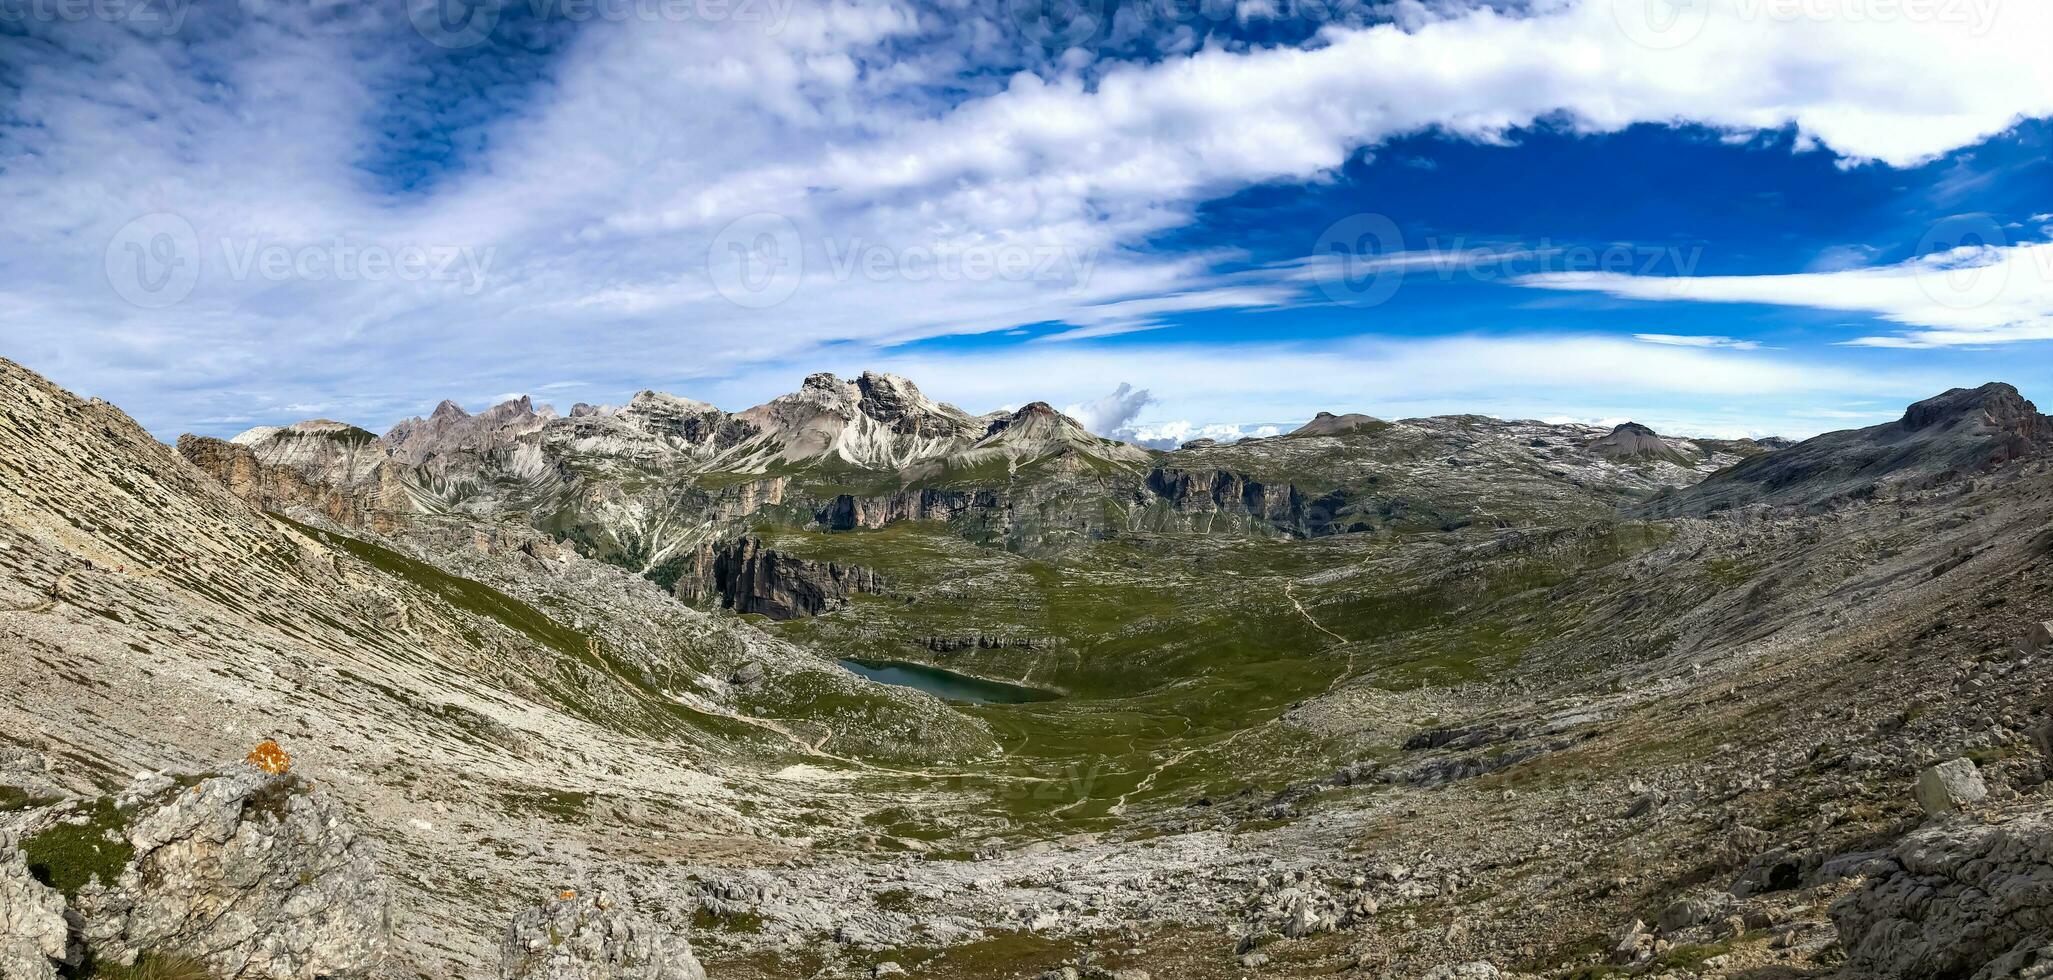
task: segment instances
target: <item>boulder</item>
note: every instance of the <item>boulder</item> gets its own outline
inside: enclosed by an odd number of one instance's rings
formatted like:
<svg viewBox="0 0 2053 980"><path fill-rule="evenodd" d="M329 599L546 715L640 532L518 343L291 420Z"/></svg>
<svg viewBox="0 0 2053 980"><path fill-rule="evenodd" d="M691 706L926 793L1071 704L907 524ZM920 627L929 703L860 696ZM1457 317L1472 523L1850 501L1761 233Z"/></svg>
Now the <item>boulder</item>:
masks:
<svg viewBox="0 0 2053 980"><path fill-rule="evenodd" d="M1611 962L1618 964L1635 964L1650 958L1654 949L1655 937L1646 928L1642 921L1635 919L1622 933L1618 942L1611 952Z"/></svg>
<svg viewBox="0 0 2053 980"><path fill-rule="evenodd" d="M2008 976L2021 974L1998 960L2016 965L2053 940L2053 807L2046 807L1999 825L1977 825L1959 821L1938 823L1912 833L1890 852L1889 861L1833 906L1830 913L1846 954L1845 975L1878 978Z"/></svg>
<svg viewBox="0 0 2053 980"><path fill-rule="evenodd" d="M1729 892L1711 891L1698 891L1679 898L1662 911L1658 919L1658 926L1661 932L1670 934L1692 927L1716 922L1728 915L1735 904L1735 900Z"/></svg>
<svg viewBox="0 0 2053 980"><path fill-rule="evenodd" d="M638 915L603 892L565 891L517 916L507 929L503 943L499 975L504 980L702 980L706 977L688 942Z"/></svg>
<svg viewBox="0 0 2053 980"><path fill-rule="evenodd" d="M1963 805L1984 800L1988 794L1987 788L1974 762L1964 757L1950 760L1928 768L1921 772L1915 788L1915 796L1927 815L1936 816L1959 810Z"/></svg>
<svg viewBox="0 0 2053 980"><path fill-rule="evenodd" d="M380 963L390 936L389 898L366 841L358 835L340 804L297 775L249 768L182 788L154 776L120 798L125 819L119 832L134 853L112 886L86 885L74 904L83 918L85 943L97 961L128 966L143 954L188 956L204 963L219 980L365 977Z"/></svg>
<svg viewBox="0 0 2053 980"><path fill-rule="evenodd" d="M13 980L56 980L58 961L69 960L64 898L58 892L33 878L12 834L0 833L0 976Z"/></svg>

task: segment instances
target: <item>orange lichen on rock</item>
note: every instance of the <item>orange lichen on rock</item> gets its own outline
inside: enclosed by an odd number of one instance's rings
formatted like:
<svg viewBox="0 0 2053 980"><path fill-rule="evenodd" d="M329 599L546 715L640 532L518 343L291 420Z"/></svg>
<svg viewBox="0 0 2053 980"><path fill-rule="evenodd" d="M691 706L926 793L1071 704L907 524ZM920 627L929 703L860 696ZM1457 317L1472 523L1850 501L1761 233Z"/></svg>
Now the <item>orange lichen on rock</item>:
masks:
<svg viewBox="0 0 2053 980"><path fill-rule="evenodd" d="M576 890L564 890L558 895L559 900L569 901L576 898L577 894Z"/></svg>
<svg viewBox="0 0 2053 980"><path fill-rule="evenodd" d="M246 758L246 762L267 774L279 775L289 772L293 759L273 740L266 740L254 748Z"/></svg>

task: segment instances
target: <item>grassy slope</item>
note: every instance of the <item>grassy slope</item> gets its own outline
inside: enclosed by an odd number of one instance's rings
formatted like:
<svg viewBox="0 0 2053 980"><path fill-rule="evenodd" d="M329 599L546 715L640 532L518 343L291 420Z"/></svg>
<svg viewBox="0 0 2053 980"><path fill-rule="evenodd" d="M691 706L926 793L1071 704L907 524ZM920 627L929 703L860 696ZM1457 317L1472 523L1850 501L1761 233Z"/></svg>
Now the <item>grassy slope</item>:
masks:
<svg viewBox="0 0 2053 980"><path fill-rule="evenodd" d="M1055 780L999 798L1006 811L1056 829L1095 825L1118 805L1169 804L1323 774L1343 761L1346 751L1293 726L1272 723L1290 707L1343 681L1350 665L1362 680L1391 690L1484 678L1517 664L1522 651L1574 627L1587 611L1551 594L1660 541L1661 533L1638 524L1605 527L1566 546L1514 550L1481 558L1448 558L1453 567L1407 558L1421 541L1357 536L1310 541L1230 540L1189 535L1130 536L1038 560L976 547L941 525L905 522L881 530L832 533L771 526L757 529L778 547L804 556L876 567L893 582L893 595L864 597L837 614L764 626L787 638L838 655L908 660L1064 692L1059 702L967 708L998 731L1006 756L991 772ZM1036 647L929 651L923 638L981 636L1034 640Z"/></svg>

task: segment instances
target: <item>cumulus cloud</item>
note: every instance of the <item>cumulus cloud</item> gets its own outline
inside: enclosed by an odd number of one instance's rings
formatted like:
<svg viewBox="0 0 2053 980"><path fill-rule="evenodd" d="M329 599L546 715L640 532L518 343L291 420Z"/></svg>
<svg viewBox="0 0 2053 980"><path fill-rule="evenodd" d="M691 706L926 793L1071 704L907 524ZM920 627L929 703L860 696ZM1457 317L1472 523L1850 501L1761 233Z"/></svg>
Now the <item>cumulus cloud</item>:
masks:
<svg viewBox="0 0 2053 980"><path fill-rule="evenodd" d="M0 299L10 353L129 406L161 433L228 414L266 416L318 396L330 413L371 420L420 411L429 391L526 389L561 376L672 385L860 347L1050 323L1071 341L1157 327L1174 314L1271 308L1317 298L1310 282L1287 275L1221 277L1225 254L1164 254L1145 246L1191 221L1199 203L1257 182L1323 180L1358 150L1421 131L1496 143L1541 120L1587 134L1686 122L1736 134L1793 129L1803 144L1854 162L1910 165L2053 112L2053 4L2001 3L1984 23L1834 16L1830 0L1793 19L1763 18L1753 0L1704 0L1676 30L1658 30L1664 0L1402 3L1393 24L1333 23L1306 46L1163 42L1140 58L1033 54L1004 3L952 6L946 17L899 0L844 0L795 6L777 27L699 19L582 23L523 45L448 53L415 35L400 5L301 6L220 2L194 5L175 37L145 37L119 24L30 22L9 52L9 112L0 113L0 197L10 218ZM1920 343L2013 340L2045 328L1963 314L1947 321L1891 304L1885 314L1932 329L1894 339ZM1553 288L1635 288L1620 279L1549 283Z"/></svg>
<svg viewBox="0 0 2053 980"><path fill-rule="evenodd" d="M1154 399L1148 390L1136 388L1122 381L1112 392L1092 400L1069 405L1064 411L1092 433L1117 438L1124 438L1123 433L1130 433L1132 422Z"/></svg>
<svg viewBox="0 0 2053 980"><path fill-rule="evenodd" d="M1233 443L1252 438L1263 438L1282 434L1283 428L1273 424L1212 423L1200 424L1184 419L1136 427L1125 437L1128 441L1154 449L1169 450L1196 439L1211 439L1221 443Z"/></svg>

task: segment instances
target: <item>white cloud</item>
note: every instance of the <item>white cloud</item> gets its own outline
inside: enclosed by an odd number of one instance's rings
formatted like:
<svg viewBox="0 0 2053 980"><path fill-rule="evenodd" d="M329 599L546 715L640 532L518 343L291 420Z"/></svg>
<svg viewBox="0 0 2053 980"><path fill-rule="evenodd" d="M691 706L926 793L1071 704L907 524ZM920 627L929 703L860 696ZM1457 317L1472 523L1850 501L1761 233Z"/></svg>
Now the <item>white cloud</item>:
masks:
<svg viewBox="0 0 2053 980"><path fill-rule="evenodd" d="M1758 350L1761 346L1757 341L1741 340L1723 336L1689 335L1679 335L1655 333L1638 333L1633 335L1634 339L1646 343L1669 346L1704 348L1719 348L1737 350Z"/></svg>
<svg viewBox="0 0 2053 980"><path fill-rule="evenodd" d="M1129 430L1132 422L1153 400L1149 391L1121 382L1112 392L1092 400L1070 405L1063 410L1094 434L1110 436Z"/></svg>
<svg viewBox="0 0 2053 980"><path fill-rule="evenodd" d="M1233 443L1252 438L1264 438L1282 434L1283 428L1274 424L1221 423L1199 424L1184 419L1136 426L1120 438L1154 449L1171 450L1195 439L1211 439L1221 443Z"/></svg>
<svg viewBox="0 0 2053 980"><path fill-rule="evenodd" d="M1981 345L2053 339L2053 243L2013 245L1964 245L1895 264L1830 272L1751 276L1647 277L1610 273L1555 273L1521 278L1517 284L1552 290L1588 291L1635 300L1765 304L1868 313L1909 328L1897 333L1857 338L1849 343L1859 346L1917 348Z"/></svg>
<svg viewBox="0 0 2053 980"><path fill-rule="evenodd" d="M12 50L17 112L0 123L0 199L10 217L0 298L12 354L130 406L160 433L226 413L267 416L294 401L319 400L360 419L420 411L440 391L521 388L562 376L669 383L918 338L1064 322L1069 340L1151 328L1176 312L1285 306L1312 284L1286 275L1220 277L1221 255L1161 255L1144 244L1189 222L1198 203L1256 182L1322 180L1357 150L1425 130L1492 143L1542 119L1593 134L1640 124L1696 123L1739 136L1782 128L1849 161L1913 164L2053 112L2053 4L2005 3L1976 24L1852 16L1764 17L1754 0L1707 0L1688 39L1645 33L1648 0L1539 0L1513 13L1457 0L1396 6L1401 24L1329 27L1308 47L1208 46L1148 63L1020 55L1003 3L936 16L895 0L837 0L795 7L779 31L701 20L588 24L563 40L541 83L511 95L475 95L382 4L349 9L362 33L344 33L292 4L219 5L188 17L190 37L141 39L114 24L26 25L49 35ZM193 293L165 309L134 308L107 287L108 263L139 258L107 248L131 219L163 211L191 225ZM236 255L269 246L333 261L337 250L467 249L491 257L482 279L236 274ZM768 210L789 222L793 240L769 269L792 279L790 297L762 307L731 303L716 281L766 257L719 235L735 219ZM368 156L408 127L443 134L468 157L422 189L381 190ZM987 252L1030 259L1023 269L982 273L946 258ZM1923 324L1995 341L2018 330L2009 323ZM880 266L837 264L848 254L883 254Z"/></svg>

